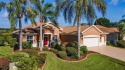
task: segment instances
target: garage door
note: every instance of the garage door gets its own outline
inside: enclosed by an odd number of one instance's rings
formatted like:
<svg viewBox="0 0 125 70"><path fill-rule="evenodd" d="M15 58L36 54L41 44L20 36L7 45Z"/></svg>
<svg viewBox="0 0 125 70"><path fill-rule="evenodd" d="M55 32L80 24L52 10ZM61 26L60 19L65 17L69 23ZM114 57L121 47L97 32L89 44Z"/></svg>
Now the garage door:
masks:
<svg viewBox="0 0 125 70"><path fill-rule="evenodd" d="M99 38L97 37L84 37L83 44L87 46L88 47L94 47L99 45Z"/></svg>

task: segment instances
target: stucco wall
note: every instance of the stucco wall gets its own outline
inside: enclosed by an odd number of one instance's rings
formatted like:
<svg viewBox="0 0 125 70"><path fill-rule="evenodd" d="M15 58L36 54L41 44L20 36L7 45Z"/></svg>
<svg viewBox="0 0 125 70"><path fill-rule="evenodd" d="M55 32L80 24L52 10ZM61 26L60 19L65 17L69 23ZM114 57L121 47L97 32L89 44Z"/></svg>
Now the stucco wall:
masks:
<svg viewBox="0 0 125 70"><path fill-rule="evenodd" d="M100 33L96 28L92 27L91 28L87 30L87 31L83 33L84 36L89 35L100 35Z"/></svg>
<svg viewBox="0 0 125 70"><path fill-rule="evenodd" d="M89 35L96 35L100 37L100 35L101 33L95 27L92 27L83 33L83 38L84 36L89 36ZM83 39L81 40L83 44ZM100 38L99 38L100 39ZM100 40L99 41L100 41Z"/></svg>

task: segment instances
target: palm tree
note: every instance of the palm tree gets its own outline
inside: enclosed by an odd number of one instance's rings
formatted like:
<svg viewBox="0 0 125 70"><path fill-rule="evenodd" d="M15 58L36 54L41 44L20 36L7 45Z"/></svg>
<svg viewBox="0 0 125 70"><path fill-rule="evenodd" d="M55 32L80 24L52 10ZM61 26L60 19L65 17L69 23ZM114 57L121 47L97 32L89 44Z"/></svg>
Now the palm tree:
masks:
<svg viewBox="0 0 125 70"><path fill-rule="evenodd" d="M45 1L43 0L30 0L32 4L39 13L40 22L46 22L47 21L56 22L56 17L57 19L56 15L57 17L57 12L55 11L56 9L54 5L50 3L45 3ZM54 24L56 24L55 22Z"/></svg>
<svg viewBox="0 0 125 70"><path fill-rule="evenodd" d="M119 39L122 40L123 40L123 38L125 35L125 20L121 19L123 20L120 20L116 26L118 27L120 32L119 33Z"/></svg>
<svg viewBox="0 0 125 70"><path fill-rule="evenodd" d="M61 12L63 12L63 15L66 22L68 21L70 24L72 21L72 19L74 19L73 24L76 24L77 22L78 37L78 57L80 57L80 32L81 34L80 29L80 24L82 19L86 18L88 20L86 21L92 22L92 19L93 21L96 17L95 9L96 9L100 12L101 12L103 16L105 15L106 11L106 1L104 0L55 0L58 7L57 9Z"/></svg>
<svg viewBox="0 0 125 70"><path fill-rule="evenodd" d="M45 1L43 0L30 0L33 6L39 13L40 22L43 23L47 22L45 21L50 21L54 23L56 27L57 25L58 27L58 24L56 20L58 15L58 12L56 12L56 9L54 5L50 3L45 3ZM42 46L43 48L42 41L42 32L40 33L41 38L40 41L41 45L40 46L40 51L42 51ZM42 31L42 28L40 30ZM41 26L42 27L42 23Z"/></svg>
<svg viewBox="0 0 125 70"><path fill-rule="evenodd" d="M19 41L18 42L19 46L19 50L22 51L22 18L25 17L25 21L31 20L31 22L35 23L35 18L37 14L37 11L35 9L31 8L30 4L29 6L30 2L29 4L27 0L14 0L8 3L1 2L0 5L1 6L0 9L1 10L5 8L5 10L6 8L9 14L8 19L10 20L11 26L12 27L14 27L18 22L19 24Z"/></svg>

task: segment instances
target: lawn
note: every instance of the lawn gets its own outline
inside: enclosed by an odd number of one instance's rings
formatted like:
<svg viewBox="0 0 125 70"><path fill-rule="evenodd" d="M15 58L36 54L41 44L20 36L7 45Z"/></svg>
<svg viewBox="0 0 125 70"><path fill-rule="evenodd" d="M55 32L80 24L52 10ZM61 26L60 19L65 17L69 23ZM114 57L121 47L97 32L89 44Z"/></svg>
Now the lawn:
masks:
<svg viewBox="0 0 125 70"><path fill-rule="evenodd" d="M28 55L26 53L22 52L13 52L13 49L8 46L0 46L0 57L3 57L15 55Z"/></svg>
<svg viewBox="0 0 125 70"><path fill-rule="evenodd" d="M79 62L65 62L60 60L51 53L47 53L47 64L45 66L44 70L125 70L125 62L120 61L106 56L99 54L90 54L87 59Z"/></svg>

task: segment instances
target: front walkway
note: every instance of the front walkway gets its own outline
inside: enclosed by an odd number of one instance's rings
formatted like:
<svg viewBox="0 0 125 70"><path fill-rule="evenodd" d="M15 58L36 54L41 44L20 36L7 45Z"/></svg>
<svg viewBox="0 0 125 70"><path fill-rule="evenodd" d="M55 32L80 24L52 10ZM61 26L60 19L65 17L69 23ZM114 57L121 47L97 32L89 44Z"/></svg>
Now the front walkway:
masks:
<svg viewBox="0 0 125 70"><path fill-rule="evenodd" d="M120 60L125 61L125 50L123 49L118 48L114 47L106 46L102 46L104 47L91 47L87 48L91 51L94 51L100 53L100 54L104 54L104 55L112 57Z"/></svg>

